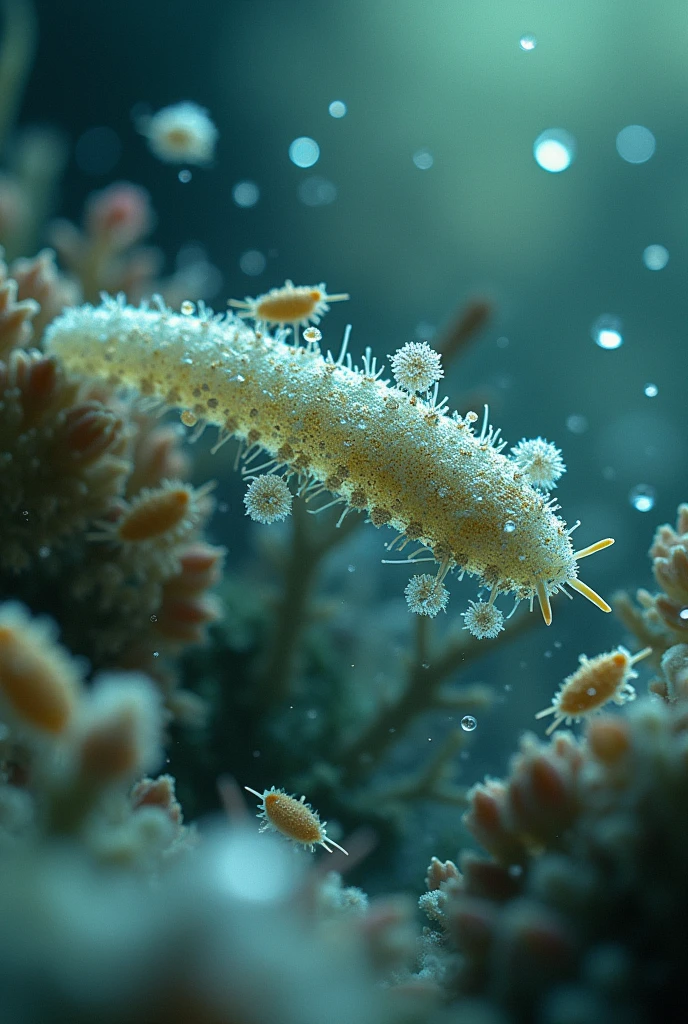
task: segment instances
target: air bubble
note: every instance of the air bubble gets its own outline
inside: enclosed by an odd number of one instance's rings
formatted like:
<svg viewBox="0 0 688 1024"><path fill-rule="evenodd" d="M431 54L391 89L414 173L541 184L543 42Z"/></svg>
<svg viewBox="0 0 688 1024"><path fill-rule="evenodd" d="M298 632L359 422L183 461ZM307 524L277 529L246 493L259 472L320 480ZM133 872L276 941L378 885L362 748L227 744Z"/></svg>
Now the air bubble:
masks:
<svg viewBox="0 0 688 1024"><path fill-rule="evenodd" d="M648 512L652 510L655 504L656 494L654 488L648 485L642 484L633 488L629 493L629 500L633 508L640 512Z"/></svg>
<svg viewBox="0 0 688 1024"><path fill-rule="evenodd" d="M535 36L531 34L524 34L519 41L519 45L522 50L528 52L533 51L537 44L537 40Z"/></svg>
<svg viewBox="0 0 688 1024"><path fill-rule="evenodd" d="M474 730L477 726L477 722L475 718L470 715L465 715L461 720L461 728L465 731L469 732Z"/></svg>
<svg viewBox="0 0 688 1024"><path fill-rule="evenodd" d="M559 173L567 169L574 159L576 150L576 142L572 135L564 129L558 128L552 128L545 131L538 136L533 145L533 154L536 161L542 169L551 173Z"/></svg>
<svg viewBox="0 0 688 1024"><path fill-rule="evenodd" d="M688 621L688 607L683 607L679 612L679 618L684 621Z"/></svg>
<svg viewBox="0 0 688 1024"><path fill-rule="evenodd" d="M613 314L604 314L595 320L591 328L591 336L598 346L606 350L613 350L619 348L623 343L622 326L620 318Z"/></svg>
<svg viewBox="0 0 688 1024"><path fill-rule="evenodd" d="M330 103L328 109L330 115L334 118L339 119L345 116L347 112L347 106L342 100L335 100Z"/></svg>
<svg viewBox="0 0 688 1024"><path fill-rule="evenodd" d="M434 159L430 151L426 149L420 149L413 154L413 163L418 169L425 170L430 169L433 165Z"/></svg>
<svg viewBox="0 0 688 1024"><path fill-rule="evenodd" d="M511 520L507 520L504 525L503 529L505 533L513 533L516 529L516 523Z"/></svg>
<svg viewBox="0 0 688 1024"><path fill-rule="evenodd" d="M657 396L659 390L656 384L649 383L644 386L644 393L646 397L652 398Z"/></svg>
<svg viewBox="0 0 688 1024"><path fill-rule="evenodd" d="M653 271L658 271L665 268L669 260L669 255L668 251L664 246L657 244L653 244L646 247L643 252L643 262L646 268Z"/></svg>
<svg viewBox="0 0 688 1024"><path fill-rule="evenodd" d="M314 165L318 161L320 153L319 147L316 141L309 137L299 137L292 142L289 148L289 158L297 167L304 168L308 168Z"/></svg>
<svg viewBox="0 0 688 1024"><path fill-rule="evenodd" d="M184 169L179 171L178 176L179 181L184 184L190 182L192 178L192 173L189 169Z"/></svg>

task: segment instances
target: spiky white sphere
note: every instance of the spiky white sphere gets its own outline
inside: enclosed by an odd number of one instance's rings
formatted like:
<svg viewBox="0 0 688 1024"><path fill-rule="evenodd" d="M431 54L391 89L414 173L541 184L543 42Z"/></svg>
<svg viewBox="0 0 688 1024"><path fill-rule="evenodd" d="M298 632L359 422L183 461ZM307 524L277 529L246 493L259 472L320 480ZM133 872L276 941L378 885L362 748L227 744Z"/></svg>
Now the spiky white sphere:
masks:
<svg viewBox="0 0 688 1024"><path fill-rule="evenodd" d="M283 478L275 475L264 475L255 478L249 486L243 500L246 507L246 513L255 521L265 524L269 524L283 519L291 513L292 503L292 494Z"/></svg>
<svg viewBox="0 0 688 1024"><path fill-rule="evenodd" d="M441 611L445 610L449 599L449 592L433 575L423 574L412 577L404 591L409 609L416 614L434 617Z"/></svg>
<svg viewBox="0 0 688 1024"><path fill-rule="evenodd" d="M408 343L394 353L391 359L391 369L397 384L402 388L411 393L427 391L445 375L441 365L441 355L424 342L422 343Z"/></svg>
<svg viewBox="0 0 688 1024"><path fill-rule="evenodd" d="M556 486L556 482L566 470L560 451L555 445L540 437L533 439L524 439L511 449L513 460L532 486L542 490L548 491Z"/></svg>
<svg viewBox="0 0 688 1024"><path fill-rule="evenodd" d="M504 618L502 612L493 604L481 601L469 601L469 608L463 615L466 629L477 639L495 638L504 628Z"/></svg>

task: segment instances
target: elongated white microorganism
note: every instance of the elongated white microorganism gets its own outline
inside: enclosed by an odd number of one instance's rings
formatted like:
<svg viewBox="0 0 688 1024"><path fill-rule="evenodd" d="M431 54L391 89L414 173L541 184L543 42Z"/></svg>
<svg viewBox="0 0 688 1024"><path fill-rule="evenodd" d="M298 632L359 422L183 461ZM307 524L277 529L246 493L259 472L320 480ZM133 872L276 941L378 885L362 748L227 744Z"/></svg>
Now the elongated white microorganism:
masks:
<svg viewBox="0 0 688 1024"><path fill-rule="evenodd" d="M435 393L424 400L382 380L368 350L361 370L354 367L344 345L338 359L323 356L316 341L305 347L290 346L279 333L274 337L252 330L234 316L217 317L201 308L199 316L178 314L158 303L158 308L135 308L106 297L98 308L88 305L67 309L46 331L46 346L73 371L137 389L139 394L183 410L182 421L190 426L200 421L216 424L220 430L219 445L233 434L248 443L247 468L262 448L261 471L301 477L300 494L311 500L329 491L324 503L365 510L375 526L389 525L399 533L399 549L415 540L409 564L423 551L439 563L438 585L453 569L476 576L491 592L491 604L500 593L512 592L518 600L538 600L546 624L551 622L550 596L570 586L606 612L611 608L579 578L577 561L613 543L609 538L575 552L565 522L555 514L558 506L530 484L516 462L501 453L504 444L485 420L480 434L474 433L475 413L449 416Z"/></svg>

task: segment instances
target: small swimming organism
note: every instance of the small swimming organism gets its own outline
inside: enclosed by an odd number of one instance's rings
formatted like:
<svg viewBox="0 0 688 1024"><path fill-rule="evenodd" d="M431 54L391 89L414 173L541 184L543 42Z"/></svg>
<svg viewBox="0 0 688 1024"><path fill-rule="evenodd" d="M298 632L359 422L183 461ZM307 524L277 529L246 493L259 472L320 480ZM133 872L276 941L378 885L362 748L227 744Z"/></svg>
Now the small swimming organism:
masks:
<svg viewBox="0 0 688 1024"><path fill-rule="evenodd" d="M334 847L348 856L348 851L327 836L325 829L326 822L321 821L317 811L308 804L303 796L299 799L274 786L261 793L245 785L244 788L262 801L257 815L264 820L259 831L275 831L296 843L312 851L315 845L320 845L330 853L334 851L329 847Z"/></svg>
<svg viewBox="0 0 688 1024"><path fill-rule="evenodd" d="M344 293L328 295L325 283L314 286L296 286L288 279L282 288L273 288L268 292L255 298L247 297L243 300L230 299L227 305L241 310L237 315L242 318L254 320L258 324L273 324L279 327L291 326L295 328L319 323L321 319L329 310L329 303L348 300L350 295Z"/></svg>
<svg viewBox="0 0 688 1024"><path fill-rule="evenodd" d="M555 718L546 731L548 736L564 721L567 725L599 710L610 700L620 706L636 698L636 692L629 680L638 677L632 666L653 652L650 646L633 655L622 645L613 650L589 659L584 655L579 656L580 667L564 680L551 705L535 715L537 720L554 713Z"/></svg>

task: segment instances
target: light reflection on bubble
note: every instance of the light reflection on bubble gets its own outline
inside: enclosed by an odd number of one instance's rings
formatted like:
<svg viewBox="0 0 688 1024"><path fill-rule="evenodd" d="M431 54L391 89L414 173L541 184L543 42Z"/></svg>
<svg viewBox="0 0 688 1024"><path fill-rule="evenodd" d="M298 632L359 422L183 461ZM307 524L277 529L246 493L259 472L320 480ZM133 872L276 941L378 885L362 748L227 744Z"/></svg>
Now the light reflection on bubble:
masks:
<svg viewBox="0 0 688 1024"><path fill-rule="evenodd" d="M613 314L604 314L595 320L591 328L591 336L598 346L606 350L613 350L619 348L623 343L622 324L620 318Z"/></svg>
<svg viewBox="0 0 688 1024"><path fill-rule="evenodd" d="M524 51L532 51L536 47L537 43L536 37L531 34L525 34L520 38L519 43L520 48Z"/></svg>
<svg viewBox="0 0 688 1024"><path fill-rule="evenodd" d="M422 170L426 170L432 167L435 160L429 150L425 149L420 149L414 153L412 159L416 167Z"/></svg>
<svg viewBox="0 0 688 1024"><path fill-rule="evenodd" d="M541 133L536 139L533 145L533 152L535 160L541 168L551 173L559 173L567 169L575 158L576 144L574 137L564 129L552 128Z"/></svg>
<svg viewBox="0 0 688 1024"><path fill-rule="evenodd" d="M239 264L241 271L249 276L258 276L265 270L266 262L265 256L260 252L256 250L248 250L242 254L239 260Z"/></svg>
<svg viewBox="0 0 688 1024"><path fill-rule="evenodd" d="M668 251L664 246L657 244L653 244L646 247L643 252L643 262L647 269L657 271L664 269L669 260L669 255Z"/></svg>
<svg viewBox="0 0 688 1024"><path fill-rule="evenodd" d="M616 140L616 148L621 158L630 163L637 164L646 162L653 156L656 146L656 139L650 130L643 126L634 124L626 126L618 134Z"/></svg>
<svg viewBox="0 0 688 1024"><path fill-rule="evenodd" d="M318 206L330 204L337 198L337 190L335 185L329 180L319 176L309 176L300 183L298 189L298 196L301 202L308 206Z"/></svg>
<svg viewBox="0 0 688 1024"><path fill-rule="evenodd" d="M344 117L347 112L347 106L343 101L337 100L329 103L329 114L334 118L338 119Z"/></svg>
<svg viewBox="0 0 688 1024"><path fill-rule="evenodd" d="M304 168L308 168L314 165L318 161L320 153L319 147L316 141L309 137L299 137L292 142L289 148L289 158L297 167Z"/></svg>
<svg viewBox="0 0 688 1024"><path fill-rule="evenodd" d="M260 191L258 186L255 182L249 181L241 181L234 185L232 192L233 200L238 207L248 208L256 205L260 197Z"/></svg>
<svg viewBox="0 0 688 1024"><path fill-rule="evenodd" d="M629 500L633 508L640 512L646 513L652 510L655 504L656 497L656 493L653 487L645 484L640 484L633 488L629 493Z"/></svg>

